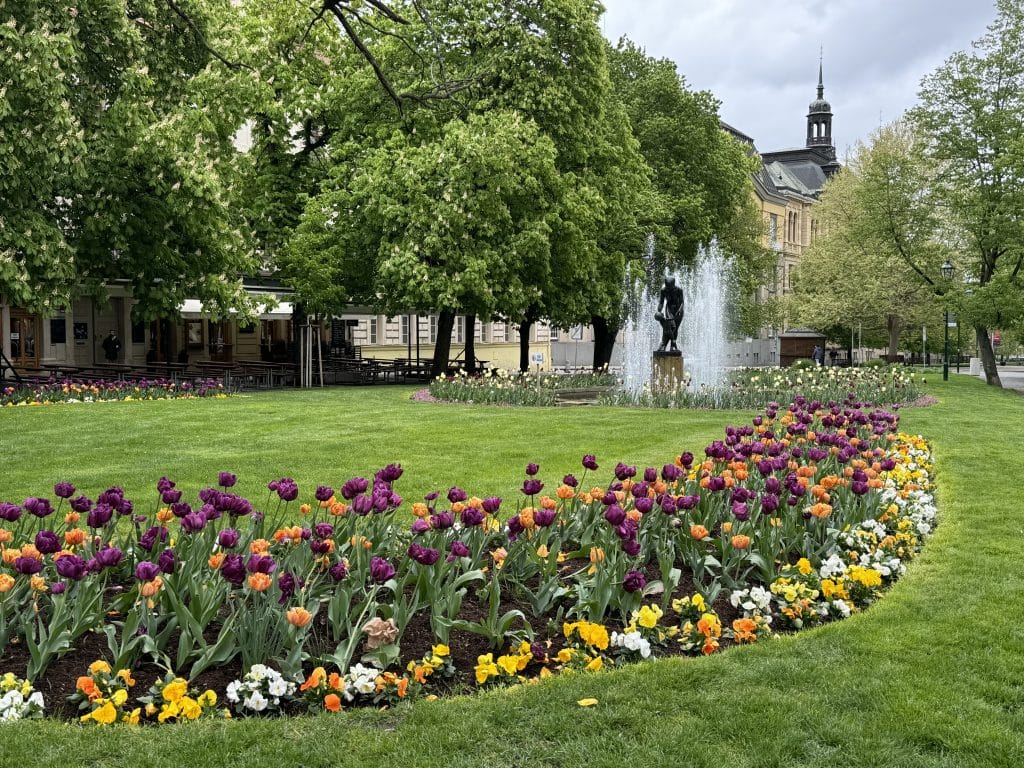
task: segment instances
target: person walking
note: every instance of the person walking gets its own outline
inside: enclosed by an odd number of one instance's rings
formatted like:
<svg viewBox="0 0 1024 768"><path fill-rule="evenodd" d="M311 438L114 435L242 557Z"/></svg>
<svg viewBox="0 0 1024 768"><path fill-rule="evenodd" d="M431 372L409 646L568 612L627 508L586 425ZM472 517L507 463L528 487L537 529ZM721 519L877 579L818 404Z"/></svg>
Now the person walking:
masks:
<svg viewBox="0 0 1024 768"><path fill-rule="evenodd" d="M104 351L105 358L108 363L113 363L117 362L119 353L121 348L121 343L117 336L116 331L111 330L108 335L104 340L101 345Z"/></svg>

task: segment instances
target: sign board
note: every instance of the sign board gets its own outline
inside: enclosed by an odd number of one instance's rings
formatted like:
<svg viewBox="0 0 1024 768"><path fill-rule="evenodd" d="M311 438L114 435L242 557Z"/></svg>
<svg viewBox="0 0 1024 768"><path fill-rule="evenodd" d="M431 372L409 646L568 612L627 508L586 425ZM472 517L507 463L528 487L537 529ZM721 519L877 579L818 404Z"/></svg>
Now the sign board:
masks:
<svg viewBox="0 0 1024 768"><path fill-rule="evenodd" d="M545 356L543 352L535 352L531 354L531 362L538 365L543 364L545 360Z"/></svg>

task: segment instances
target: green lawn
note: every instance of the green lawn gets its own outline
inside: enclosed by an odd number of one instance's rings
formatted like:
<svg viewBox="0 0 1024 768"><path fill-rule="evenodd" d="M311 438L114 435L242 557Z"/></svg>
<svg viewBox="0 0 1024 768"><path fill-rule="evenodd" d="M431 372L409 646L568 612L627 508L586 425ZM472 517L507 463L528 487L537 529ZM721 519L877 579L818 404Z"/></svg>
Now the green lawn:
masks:
<svg viewBox="0 0 1024 768"><path fill-rule="evenodd" d="M283 720L196 723L162 728L91 730L47 721L1 726L0 766L319 766L440 765L471 766L1017 766L1024 758L1024 520L1016 481L1022 466L1018 442L1024 431L1024 399L964 377L927 386L941 401L934 407L904 411L904 428L928 436L936 450L941 523L908 574L877 606L848 620L754 647L735 648L708 659L673 659L602 674L566 677L514 690L415 705L398 710ZM66 478L91 491L108 482L122 482L139 502L164 472L189 489L213 480L218 469L231 469L243 476L242 490L253 494L268 478L288 474L303 484L333 482L396 460L408 469L399 486L408 498L457 481L475 493L513 494L528 460L540 462L544 478L553 483L590 451L608 466L618 459L661 464L683 449L698 450L738 414L647 412L603 409L521 410L431 406L407 401L408 390L376 389L264 395L216 402L170 402L5 410L0 413L0 437L5 455L0 500L48 490L54 480ZM581 710L575 702L582 697L598 697L598 706Z"/></svg>

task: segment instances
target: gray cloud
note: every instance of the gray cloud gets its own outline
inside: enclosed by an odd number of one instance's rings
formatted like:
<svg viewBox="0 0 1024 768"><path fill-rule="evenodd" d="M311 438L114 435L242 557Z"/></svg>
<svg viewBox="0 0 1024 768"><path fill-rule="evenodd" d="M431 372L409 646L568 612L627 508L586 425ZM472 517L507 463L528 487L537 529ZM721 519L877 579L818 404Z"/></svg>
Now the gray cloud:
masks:
<svg viewBox="0 0 1024 768"><path fill-rule="evenodd" d="M723 119L754 138L762 151L803 145L807 104L814 98L820 47L824 49L825 95L834 109L833 136L840 156L882 124L892 121L915 104L920 81L955 51L968 49L995 17L994 5L988 0L688 0L603 0L607 11L601 22L606 37L614 41L624 34L653 56L671 58L692 88L711 91L720 101Z"/></svg>

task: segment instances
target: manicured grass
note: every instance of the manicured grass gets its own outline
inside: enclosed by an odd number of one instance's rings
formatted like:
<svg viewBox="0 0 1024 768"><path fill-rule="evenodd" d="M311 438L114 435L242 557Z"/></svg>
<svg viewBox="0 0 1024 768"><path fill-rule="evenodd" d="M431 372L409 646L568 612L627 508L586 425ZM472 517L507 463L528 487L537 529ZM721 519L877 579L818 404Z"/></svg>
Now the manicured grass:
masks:
<svg viewBox="0 0 1024 768"><path fill-rule="evenodd" d="M480 497L496 493L512 500L522 483L526 463L537 462L552 491L566 472L582 473L581 455L593 452L609 471L617 461L660 466L684 450L697 450L720 435L727 414L708 412L670 416L660 411L607 408L520 409L462 405L439 405L410 401L411 387L376 387L273 392L213 400L98 403L0 409L0 426L6 465L0 478L0 500L21 501L28 495L52 495L52 483L66 479L91 496L112 484L123 485L129 497L147 511L156 498L155 482L165 474L189 495L216 482L219 470L234 471L240 478L235 491L262 503L267 481L286 476L296 478L304 500L310 500L317 484L337 486L354 475L368 476L388 463L401 463L406 473L396 487L409 501L456 483Z"/></svg>
<svg viewBox="0 0 1024 768"><path fill-rule="evenodd" d="M736 648L706 659L672 659L607 673L566 677L508 691L418 704L397 710L295 719L197 723L160 728L91 730L47 721L5 726L0 741L0 765L294 766L377 765L532 766L1012 766L1024 759L1024 560L1020 556L1024 525L1017 484L1021 463L1017 442L1024 431L1024 399L964 377L928 384L939 405L904 411L904 429L928 436L936 450L941 524L905 577L877 606L846 621L752 647ZM739 415L594 410L503 410L441 408L406 402L398 389L262 396L246 401L129 404L96 408L85 414L71 407L0 413L5 457L0 499L47 488L56 476L78 471L91 482L124 481L127 473L144 475L128 484L137 497L163 471L191 484L205 482L220 467L259 477L291 473L300 483L335 480L389 461L400 460L411 475L402 490L459 483L512 494L527 460L538 460L549 474L575 469L580 453L596 452L600 459L661 463L680 450L699 448ZM575 702L586 696L600 699L596 708L580 709ZM81 454L85 445L96 446L97 459Z"/></svg>

